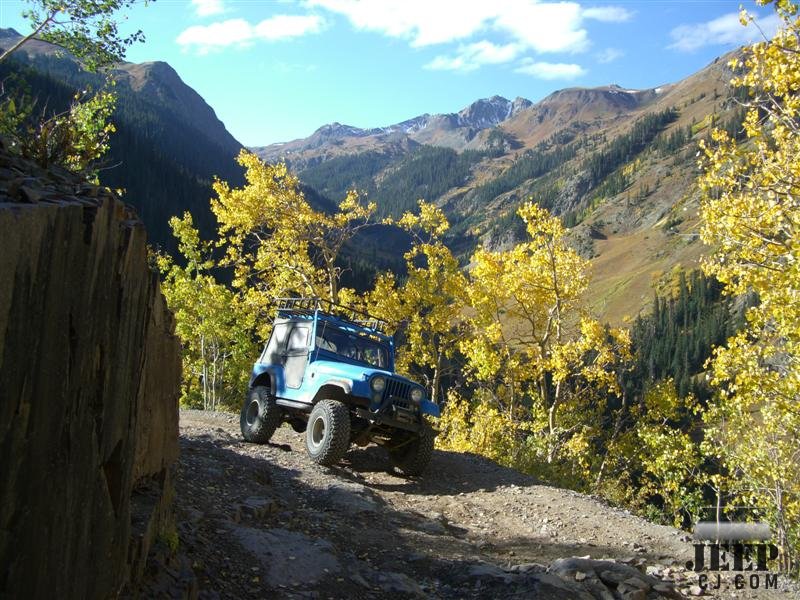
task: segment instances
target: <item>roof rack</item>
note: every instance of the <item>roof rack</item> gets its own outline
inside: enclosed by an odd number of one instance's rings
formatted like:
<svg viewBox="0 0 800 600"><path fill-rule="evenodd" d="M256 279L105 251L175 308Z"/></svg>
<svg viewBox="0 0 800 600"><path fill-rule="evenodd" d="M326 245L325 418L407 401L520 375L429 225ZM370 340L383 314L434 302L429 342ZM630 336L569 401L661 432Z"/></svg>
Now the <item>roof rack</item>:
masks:
<svg viewBox="0 0 800 600"><path fill-rule="evenodd" d="M388 335L388 323L384 320L358 309L336 303L317 297L292 297L288 298L276 298L275 303L279 312L312 316L317 311L330 314L357 326L371 329L381 334Z"/></svg>

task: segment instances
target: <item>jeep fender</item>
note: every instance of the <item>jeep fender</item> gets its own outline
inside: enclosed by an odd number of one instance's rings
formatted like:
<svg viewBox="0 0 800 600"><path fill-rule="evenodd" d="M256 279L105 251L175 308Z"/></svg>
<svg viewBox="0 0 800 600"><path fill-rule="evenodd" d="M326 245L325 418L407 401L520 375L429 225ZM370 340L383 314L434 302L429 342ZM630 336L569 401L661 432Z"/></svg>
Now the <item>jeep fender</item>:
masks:
<svg viewBox="0 0 800 600"><path fill-rule="evenodd" d="M428 400L423 400L420 404L420 410L422 414L426 414L433 417L440 418L440 410L439 406L435 403Z"/></svg>
<svg viewBox="0 0 800 600"><path fill-rule="evenodd" d="M320 385L313 399L313 404L325 399L339 400L345 402L348 400L352 391L352 381L345 379L337 379L329 379Z"/></svg>
<svg viewBox="0 0 800 600"><path fill-rule="evenodd" d="M346 379L337 379L328 379L322 387L331 385L336 386L342 389L344 393L348 394L352 393L352 380Z"/></svg>
<svg viewBox="0 0 800 600"><path fill-rule="evenodd" d="M275 365L268 366L257 364L252 372L249 383L249 388L260 385L269 386L273 394L276 394L278 384L282 379L282 367Z"/></svg>

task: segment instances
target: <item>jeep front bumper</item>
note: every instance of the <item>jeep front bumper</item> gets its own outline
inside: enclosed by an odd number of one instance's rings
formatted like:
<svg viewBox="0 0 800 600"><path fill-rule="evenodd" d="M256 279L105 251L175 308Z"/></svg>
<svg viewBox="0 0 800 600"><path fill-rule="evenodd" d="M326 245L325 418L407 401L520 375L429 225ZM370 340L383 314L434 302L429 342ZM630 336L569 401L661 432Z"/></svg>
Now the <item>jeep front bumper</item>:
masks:
<svg viewBox="0 0 800 600"><path fill-rule="evenodd" d="M373 424L383 426L405 430L415 433L419 432L421 425L416 419L412 420L408 418L400 412L406 409L401 409L397 411L392 415L378 413L362 408L356 408L355 411L357 416Z"/></svg>

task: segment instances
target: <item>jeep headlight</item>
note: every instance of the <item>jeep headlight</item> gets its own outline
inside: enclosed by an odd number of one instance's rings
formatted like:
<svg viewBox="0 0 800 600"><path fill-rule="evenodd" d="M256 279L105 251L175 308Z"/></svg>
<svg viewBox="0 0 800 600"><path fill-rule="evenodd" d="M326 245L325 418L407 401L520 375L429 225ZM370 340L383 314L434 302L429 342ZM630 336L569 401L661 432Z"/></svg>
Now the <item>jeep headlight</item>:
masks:
<svg viewBox="0 0 800 600"><path fill-rule="evenodd" d="M411 398L415 403L419 403L423 399L424 393L422 389L418 387L416 387L412 389L411 394Z"/></svg>
<svg viewBox="0 0 800 600"><path fill-rule="evenodd" d="M374 392L378 393L382 392L385 388L386 382L385 377L377 376L372 379L370 383L371 388Z"/></svg>

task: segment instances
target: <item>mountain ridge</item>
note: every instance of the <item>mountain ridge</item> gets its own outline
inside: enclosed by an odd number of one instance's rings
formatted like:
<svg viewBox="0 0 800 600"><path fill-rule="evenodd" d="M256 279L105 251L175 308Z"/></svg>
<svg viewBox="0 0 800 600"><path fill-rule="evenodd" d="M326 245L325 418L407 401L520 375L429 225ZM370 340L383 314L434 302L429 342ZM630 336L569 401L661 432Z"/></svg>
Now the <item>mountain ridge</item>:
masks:
<svg viewBox="0 0 800 600"><path fill-rule="evenodd" d="M437 135L444 131L462 130L463 144L454 137L449 145L461 149L479 131L493 127L512 117L533 104L530 100L520 97L510 100L498 95L480 99L456 112L435 114L425 113L396 123L381 127L361 128L336 122L329 123L321 126L308 137L261 146L254 146L249 148L262 158L269 161L283 159L291 162L293 154L322 147L327 143L350 139L375 138L378 144L396 143L405 136L411 141L425 143L432 139L438 139Z"/></svg>
<svg viewBox="0 0 800 600"><path fill-rule="evenodd" d="M666 285L675 266L695 268L704 251L697 234L696 144L715 126L722 126L735 136L740 134L738 107L729 88L731 52L681 80L641 90L610 84L593 88L575 87L557 90L537 102L517 101L516 111L489 111L488 122L474 117L483 102L491 105L493 98L479 100L457 113L419 117L406 121L426 124L409 135L398 133L397 128L360 129L358 137L349 137L344 129L336 140L317 139L312 148L307 139L256 149L265 160L285 160L304 182L334 201L354 187L377 203L380 213L395 216L414 207L419 197L442 207L451 224L450 246L465 261L477 245L504 249L525 238L524 226L515 214L521 203L532 199L563 218L575 247L592 261L598 281L590 293L596 310L615 324L627 320L649 305L653 286ZM472 115L472 126L459 126L459 115ZM493 97L505 106L514 101Z"/></svg>
<svg viewBox="0 0 800 600"><path fill-rule="evenodd" d="M242 146L227 130L214 111L197 92L187 85L173 68L162 60L139 64L125 62L115 66L117 106L112 119L117 131L112 135L109 153L104 158L101 177L105 185L126 190L125 200L133 205L147 227L151 242L168 250L175 250L175 243L168 225L169 218L190 209L204 237L210 236L216 226L208 205L213 177L218 176L234 185L243 183L243 174L234 160ZM86 72L76 58L53 44L31 39L0 66L0 75L14 75L21 92L26 89L37 105L54 114L68 109L77 90L100 89L105 83L103 75ZM9 47L22 37L12 29L0 29L0 47Z"/></svg>
<svg viewBox="0 0 800 600"><path fill-rule="evenodd" d="M148 61L141 63L122 62L113 66L112 71L118 84L128 87L130 91L151 102L158 104L170 111L173 117L200 128L204 135L226 149L241 148L242 144L231 135L212 107L192 88L186 84L174 68L165 61ZM23 53L30 59L45 57L58 60L58 66L62 69L67 66L76 74L80 69L80 61L68 52L53 44L35 39L30 39L14 53L18 60ZM7 47L21 39L22 35L12 28L0 29L0 47Z"/></svg>
<svg viewBox="0 0 800 600"><path fill-rule="evenodd" d="M194 89L187 85L171 65L163 61L150 61L142 63L131 63L127 62L117 66L114 70L118 83L122 82L128 85L131 89L149 100L169 108L175 116L200 129L204 135L228 151L238 151L242 146L227 129L214 110Z"/></svg>
<svg viewBox="0 0 800 600"><path fill-rule="evenodd" d="M551 93L535 103L521 96L509 100L499 95L477 99L457 112L431 114L427 112L387 126L365 128L344 124L336 121L322 125L307 137L260 146L250 146L251 150L269 162L281 159L291 162L293 154L320 147L327 141L351 138L381 137L396 134L404 134L421 143L436 137L428 129L442 129L449 130L463 128L474 130L466 141L471 140L478 131L495 127L532 108L543 108L562 103L565 97L572 97L574 102L587 104L591 98L595 101L604 96L606 107L629 110L645 105L676 84L665 84L655 88L637 89L624 88L616 84L609 84L604 86L562 88ZM443 144L458 150L466 149L465 144Z"/></svg>

